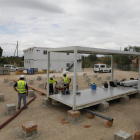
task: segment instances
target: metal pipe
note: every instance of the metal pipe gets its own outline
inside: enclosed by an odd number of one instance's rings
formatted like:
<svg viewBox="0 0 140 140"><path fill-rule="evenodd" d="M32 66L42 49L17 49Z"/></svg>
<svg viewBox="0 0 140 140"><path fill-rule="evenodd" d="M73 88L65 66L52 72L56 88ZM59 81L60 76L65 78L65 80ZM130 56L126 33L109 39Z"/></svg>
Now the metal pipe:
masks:
<svg viewBox="0 0 140 140"><path fill-rule="evenodd" d="M48 50L47 59L47 91L48 95L47 93L47 100L49 97L49 71L50 59L50 52Z"/></svg>
<svg viewBox="0 0 140 140"><path fill-rule="evenodd" d="M111 61L111 81L113 81L114 71L114 56L112 54Z"/></svg>
<svg viewBox="0 0 140 140"><path fill-rule="evenodd" d="M77 81L76 83L77 79L76 80L77 76L77 49L75 46L74 51L74 77L73 82L74 80L73 85L73 110L76 110L76 85Z"/></svg>
<svg viewBox="0 0 140 140"><path fill-rule="evenodd" d="M87 109L85 109L85 111L92 114L102 118L110 121L111 122L113 122L113 118L108 117L100 114Z"/></svg>

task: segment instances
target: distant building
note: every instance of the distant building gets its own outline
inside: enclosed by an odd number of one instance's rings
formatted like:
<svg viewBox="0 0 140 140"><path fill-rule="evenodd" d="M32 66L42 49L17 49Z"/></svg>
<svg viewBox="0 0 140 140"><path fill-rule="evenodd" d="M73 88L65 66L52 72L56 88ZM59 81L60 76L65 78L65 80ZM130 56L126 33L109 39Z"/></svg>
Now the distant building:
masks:
<svg viewBox="0 0 140 140"><path fill-rule="evenodd" d="M42 47L33 47L28 49L27 49L23 51L24 53L24 67L27 69L34 68L38 68L39 71L42 71L42 69L47 69L47 54L48 48ZM67 70L68 71L72 71L70 72L74 71L73 62L74 64L74 53L61 53L51 52L50 55L50 70L56 70L54 71L59 72L60 68L61 70L62 68ZM82 69L82 61L81 63L82 54L77 54L77 71L81 71Z"/></svg>

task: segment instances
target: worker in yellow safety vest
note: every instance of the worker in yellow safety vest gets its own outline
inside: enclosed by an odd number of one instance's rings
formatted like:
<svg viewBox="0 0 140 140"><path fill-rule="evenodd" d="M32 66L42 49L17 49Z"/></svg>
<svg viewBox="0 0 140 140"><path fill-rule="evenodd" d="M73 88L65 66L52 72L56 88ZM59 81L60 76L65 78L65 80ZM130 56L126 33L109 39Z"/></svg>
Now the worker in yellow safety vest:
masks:
<svg viewBox="0 0 140 140"><path fill-rule="evenodd" d="M24 109L27 109L28 108L26 104L26 94L28 97L28 86L26 82L24 81L25 77L26 76L22 75L20 76L20 80L15 83L14 87L13 87L16 92L18 92L18 109L20 109L21 103L21 99L23 98Z"/></svg>
<svg viewBox="0 0 140 140"><path fill-rule="evenodd" d="M66 72L63 72L63 78L64 86L68 86L65 88L69 90L69 85L71 81L71 79L67 74L66 76Z"/></svg>
<svg viewBox="0 0 140 140"><path fill-rule="evenodd" d="M53 78L53 75L50 75L49 82L49 95L50 95L54 93L53 88L53 83L55 82L56 83L55 87L57 85L57 81ZM46 82L44 90L45 89L46 89L47 82Z"/></svg>

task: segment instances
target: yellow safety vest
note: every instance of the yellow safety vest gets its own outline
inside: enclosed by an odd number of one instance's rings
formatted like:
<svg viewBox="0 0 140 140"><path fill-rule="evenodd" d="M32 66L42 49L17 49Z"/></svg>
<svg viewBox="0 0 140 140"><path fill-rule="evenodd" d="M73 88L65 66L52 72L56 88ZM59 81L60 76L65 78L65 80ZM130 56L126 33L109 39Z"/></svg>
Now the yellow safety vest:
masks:
<svg viewBox="0 0 140 140"><path fill-rule="evenodd" d="M69 80L68 76L64 77L63 75L64 85L65 83L69 84Z"/></svg>
<svg viewBox="0 0 140 140"><path fill-rule="evenodd" d="M17 82L17 89L19 93L26 93L26 84L28 83L24 82L26 81L20 80L18 81Z"/></svg>
<svg viewBox="0 0 140 140"><path fill-rule="evenodd" d="M52 83L56 81L53 77L52 81L49 77L49 84L54 84Z"/></svg>

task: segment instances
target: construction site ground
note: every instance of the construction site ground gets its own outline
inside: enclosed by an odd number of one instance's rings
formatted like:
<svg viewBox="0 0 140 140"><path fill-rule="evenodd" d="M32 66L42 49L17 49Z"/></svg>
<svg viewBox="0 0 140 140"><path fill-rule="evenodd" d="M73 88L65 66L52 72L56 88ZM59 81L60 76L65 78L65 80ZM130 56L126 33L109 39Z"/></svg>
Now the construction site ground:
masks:
<svg viewBox="0 0 140 140"><path fill-rule="evenodd" d="M0 140L23 140L21 133L22 127L22 123L33 120L37 123L39 136L36 138L32 138L35 140L94 140L114 140L114 134L120 130L122 130L133 135L140 130L140 100L136 98L133 94L130 97L129 105L124 106L119 103L119 99L115 100L109 102L110 107L109 108L109 112L104 113L97 111L97 106L93 106L89 108L90 110L103 114L103 115L112 117L114 120L112 128L105 128L106 120L102 119L103 118L96 117L93 119L88 119L88 113L82 110L81 110L81 117L82 121L77 124L62 124L60 118L61 116L67 120L67 111L72 109L64 104L53 102L53 106L50 108L42 108L41 103L42 105L42 99L46 97L35 91L37 97L28 107L28 109L22 111L17 117L4 127L0 131ZM15 103L17 108L18 101L18 94L14 91L13 87L9 86L9 83L4 83L4 78L8 78L10 80L18 80L20 75L16 75L12 71L10 75L0 75L0 93L4 93L5 102L0 102L0 125L4 122L10 117L5 113L6 109L5 104ZM83 77L83 73L86 72L89 78L91 78L91 82L97 83L97 86L101 86L101 81L97 81L97 79L93 77L94 73L92 68L88 68L83 71L78 73L78 89L80 90L88 88L88 84ZM121 80L123 77L128 79L132 77L134 78L138 78L138 72L127 71L123 71L116 69L114 71L114 79ZM29 79L34 79L34 85L31 86L39 89L46 92L46 90L39 88L38 85L41 81L45 83L46 79L46 74L37 74L33 75L26 75L26 80L28 84ZM106 80L106 76L111 76L111 73L96 73L102 80ZM62 77L62 73L52 73L58 81ZM37 76L42 76L42 80L37 82ZM82 126L87 124L89 124L92 126L88 128L85 128ZM73 72L69 72L68 75L73 79ZM27 102L33 98L31 97L27 97ZM22 105L23 107L23 100Z"/></svg>

